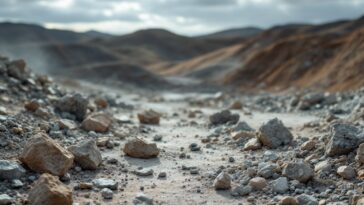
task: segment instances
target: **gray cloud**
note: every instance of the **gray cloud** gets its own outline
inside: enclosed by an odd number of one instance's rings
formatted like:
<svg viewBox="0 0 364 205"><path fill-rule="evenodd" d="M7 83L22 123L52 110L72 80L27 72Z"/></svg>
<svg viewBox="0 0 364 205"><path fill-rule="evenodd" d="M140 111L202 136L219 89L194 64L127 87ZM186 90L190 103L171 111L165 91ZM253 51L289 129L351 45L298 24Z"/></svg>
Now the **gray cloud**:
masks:
<svg viewBox="0 0 364 205"><path fill-rule="evenodd" d="M186 34L196 34L234 27L255 26L267 28L277 24L294 23L318 23L340 19L355 18L364 14L364 0L59 0L59 2L68 2L72 5L63 5L65 8L60 8L56 5L52 5L48 2L57 2L57 0L2 0L0 3L0 20L7 20L31 22L43 24L53 24L67 28L73 28L77 29L82 23L82 28L92 28L101 29L107 31L123 33L142 28L151 27L162 27ZM101 26L104 23L109 26ZM115 28L116 25L121 28ZM116 23L120 21L120 25Z"/></svg>

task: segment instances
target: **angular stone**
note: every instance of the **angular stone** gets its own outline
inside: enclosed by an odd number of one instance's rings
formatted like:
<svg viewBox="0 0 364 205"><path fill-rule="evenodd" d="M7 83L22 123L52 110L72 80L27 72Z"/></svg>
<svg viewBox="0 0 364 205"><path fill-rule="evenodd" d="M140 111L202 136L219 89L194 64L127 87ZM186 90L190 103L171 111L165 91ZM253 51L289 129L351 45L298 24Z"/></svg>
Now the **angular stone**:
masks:
<svg viewBox="0 0 364 205"><path fill-rule="evenodd" d="M148 143L140 139L136 138L136 139L131 140L126 143L123 150L125 154L126 154L131 157L140 158L146 158L144 159L156 157L159 155L159 151L160 152L155 143Z"/></svg>
<svg viewBox="0 0 364 205"><path fill-rule="evenodd" d="M264 145L270 148L276 148L282 145L286 145L292 142L293 136L291 133L284 125L279 119L275 118L271 120L270 120L259 128L258 138L261 142Z"/></svg>
<svg viewBox="0 0 364 205"><path fill-rule="evenodd" d="M230 175L224 172L221 172L215 179L213 185L216 190L220 190L229 189L231 188L231 179Z"/></svg>
<svg viewBox="0 0 364 205"><path fill-rule="evenodd" d="M61 120L57 121L58 125L59 125L60 129L65 130L63 129L69 130L73 130L77 128L77 124L74 121L66 119L59 119Z"/></svg>
<svg viewBox="0 0 364 205"><path fill-rule="evenodd" d="M304 183L311 179L314 175L314 171L310 166L310 165L303 162L290 162L292 163L288 163L284 168L282 174L287 177L291 179L297 180L302 183Z"/></svg>
<svg viewBox="0 0 364 205"><path fill-rule="evenodd" d="M332 168L332 164L328 161L330 160L326 160L322 161L316 164L314 170L316 172L321 172L328 173L330 172Z"/></svg>
<svg viewBox="0 0 364 205"><path fill-rule="evenodd" d="M249 139L247 143L244 145L244 149L245 151L252 150L257 150L261 148L262 147L260 141L256 138L251 138L253 139Z"/></svg>
<svg viewBox="0 0 364 205"><path fill-rule="evenodd" d="M26 66L26 62L24 60L20 59L21 60L17 60L10 62L10 63L8 67L8 75L17 79L22 80L26 80L29 76L30 71L28 70Z"/></svg>
<svg viewBox="0 0 364 205"><path fill-rule="evenodd" d="M300 205L298 201L295 197L287 196L285 197L283 197L280 202L279 205Z"/></svg>
<svg viewBox="0 0 364 205"><path fill-rule="evenodd" d="M116 190L118 186L118 182L114 181L115 180L104 178L97 178L99 179L94 179L92 182L94 186L101 189L104 188L108 188L112 190Z"/></svg>
<svg viewBox="0 0 364 205"><path fill-rule="evenodd" d="M13 202L13 198L6 194L0 194L0 205L11 205Z"/></svg>
<svg viewBox="0 0 364 205"><path fill-rule="evenodd" d="M24 104L25 109L31 112L35 112L40 106L39 102L35 100L32 100Z"/></svg>
<svg viewBox="0 0 364 205"><path fill-rule="evenodd" d="M74 115L78 121L82 121L85 117L87 113L88 104L88 100L85 98L80 94L72 94L74 95L69 94L67 95L62 97L55 105L56 110L62 112L67 112Z"/></svg>
<svg viewBox="0 0 364 205"><path fill-rule="evenodd" d="M297 199L300 205L302 204L303 205L318 205L318 202L316 198L312 196L306 194L302 194L298 196Z"/></svg>
<svg viewBox="0 0 364 205"><path fill-rule="evenodd" d="M314 140L311 140L307 141L301 145L301 150L303 150L310 151L314 149L316 145L316 142Z"/></svg>
<svg viewBox="0 0 364 205"><path fill-rule="evenodd" d="M356 174L355 169L349 166L340 166L337 170L337 174L344 178L345 179L349 180L355 178Z"/></svg>
<svg viewBox="0 0 364 205"><path fill-rule="evenodd" d="M98 113L88 116L82 123L82 128L87 131L103 132L107 132L109 129L112 123L112 120L110 116L106 114L102 113Z"/></svg>
<svg viewBox="0 0 364 205"><path fill-rule="evenodd" d="M49 174L46 173L41 175L39 179L37 180L32 188L29 193L28 198L29 204L34 205L72 205L73 202L72 197L72 193L71 189L70 189L61 183L58 178Z"/></svg>
<svg viewBox="0 0 364 205"><path fill-rule="evenodd" d="M140 122L140 123L147 124L152 124L156 125L159 124L160 120L161 114L151 109L149 110L147 110L141 113L137 113L139 114L137 115Z"/></svg>
<svg viewBox="0 0 364 205"><path fill-rule="evenodd" d="M236 187L231 191L231 195L234 196L244 196L249 195L252 191L252 189L250 185L245 186L241 185L240 185Z"/></svg>
<svg viewBox="0 0 364 205"><path fill-rule="evenodd" d="M39 133L28 141L23 150L20 156L20 160L30 168L34 171L42 173L46 172L59 176L63 176L71 168L73 164L74 156L67 150L61 146L52 139L45 134Z"/></svg>
<svg viewBox="0 0 364 205"><path fill-rule="evenodd" d="M0 180L8 180L17 179L23 176L26 172L26 170L20 165L17 162L13 161L4 160L0 160Z"/></svg>
<svg viewBox="0 0 364 205"><path fill-rule="evenodd" d="M364 143L362 143L361 145L360 143L358 150L357 148L356 160L358 163L363 164L364 164Z"/></svg>
<svg viewBox="0 0 364 205"><path fill-rule="evenodd" d="M289 189L289 186L288 181L286 177L279 177L279 178L273 181L272 183L272 187L273 191L278 193L282 194L286 193Z"/></svg>
<svg viewBox="0 0 364 205"><path fill-rule="evenodd" d="M98 168L102 161L102 158L101 153L96 145L96 142L93 140L88 140L82 142L75 146L75 145L68 148L69 151L74 155L75 159L74 159L77 164L78 164L84 169L94 170Z"/></svg>
<svg viewBox="0 0 364 205"><path fill-rule="evenodd" d="M228 123L235 124L239 121L240 116L237 114L233 114L228 110L223 110L223 111L216 113L215 113L209 117L210 123L212 125L219 125Z"/></svg>
<svg viewBox="0 0 364 205"><path fill-rule="evenodd" d="M326 155L331 156L347 154L357 148L359 141L357 135L358 137L359 132L357 128L351 125L336 123L338 124L334 124L331 128L331 137L329 142L326 147Z"/></svg>

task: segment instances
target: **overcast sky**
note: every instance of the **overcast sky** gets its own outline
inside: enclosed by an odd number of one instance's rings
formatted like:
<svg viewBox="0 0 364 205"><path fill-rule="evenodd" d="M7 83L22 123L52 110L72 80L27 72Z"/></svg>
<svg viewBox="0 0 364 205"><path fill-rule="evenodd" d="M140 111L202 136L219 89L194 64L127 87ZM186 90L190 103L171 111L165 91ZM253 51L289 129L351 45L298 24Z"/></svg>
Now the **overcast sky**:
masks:
<svg viewBox="0 0 364 205"><path fill-rule="evenodd" d="M234 27L255 26L266 28L274 25L297 22L304 23L318 23L342 19L356 18L364 14L364 0L0 0L0 20L21 22L36 23L51 28L71 29L77 31L84 31L92 29L115 34L122 34L145 28L165 28L181 34L190 35L197 35Z"/></svg>

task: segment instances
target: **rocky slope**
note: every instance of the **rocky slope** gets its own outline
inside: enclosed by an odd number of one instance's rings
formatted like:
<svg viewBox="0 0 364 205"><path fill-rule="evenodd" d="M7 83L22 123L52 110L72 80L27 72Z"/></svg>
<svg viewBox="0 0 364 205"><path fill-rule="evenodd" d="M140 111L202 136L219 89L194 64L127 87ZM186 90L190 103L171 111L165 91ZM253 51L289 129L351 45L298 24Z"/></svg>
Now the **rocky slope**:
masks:
<svg viewBox="0 0 364 205"><path fill-rule="evenodd" d="M204 93L169 93L158 91L128 89L123 87L106 87L95 84L57 85L48 77L32 73L21 59L14 61L1 57L0 62L0 204L83 204L189 204L330 204L363 204L364 150L364 89L333 94L316 92L287 92L279 94L264 93L249 95L221 92L213 95Z"/></svg>

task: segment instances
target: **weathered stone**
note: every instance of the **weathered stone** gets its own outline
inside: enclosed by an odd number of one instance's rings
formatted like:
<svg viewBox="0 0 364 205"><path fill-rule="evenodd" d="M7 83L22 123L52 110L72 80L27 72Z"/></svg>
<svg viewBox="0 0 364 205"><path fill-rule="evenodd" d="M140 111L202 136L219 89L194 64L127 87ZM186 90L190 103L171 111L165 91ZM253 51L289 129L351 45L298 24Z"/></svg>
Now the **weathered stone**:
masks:
<svg viewBox="0 0 364 205"><path fill-rule="evenodd" d="M249 181L249 185L255 190L261 190L263 189L268 185L266 180L264 178L260 177L255 177L253 178Z"/></svg>
<svg viewBox="0 0 364 205"><path fill-rule="evenodd" d="M228 110L223 110L223 111L216 113L215 113L209 117L210 123L213 125L219 125L228 123L235 124L239 121L240 116L237 114L233 114Z"/></svg>
<svg viewBox="0 0 364 205"><path fill-rule="evenodd" d="M58 176L62 176L72 167L74 158L72 154L46 135L40 133L35 136L28 141L23 150L20 156L20 160L30 168L34 171L42 173L46 172Z"/></svg>
<svg viewBox="0 0 364 205"><path fill-rule="evenodd" d="M356 160L358 163L363 164L364 164L364 143L362 143L361 145L360 143L358 150L357 148Z"/></svg>
<svg viewBox="0 0 364 205"><path fill-rule="evenodd" d="M6 194L0 194L0 205L11 205L13 202L13 198Z"/></svg>
<svg viewBox="0 0 364 205"><path fill-rule="evenodd" d="M136 139L131 140L126 143L123 150L125 154L126 154L131 157L140 158L150 158L157 157L159 154L159 150L156 145L155 143L148 143L140 139L136 138Z"/></svg>
<svg viewBox="0 0 364 205"><path fill-rule="evenodd" d="M87 131L104 132L108 131L112 123L112 120L110 116L106 114L102 113L97 113L89 116L82 122L82 128Z"/></svg>
<svg viewBox="0 0 364 205"><path fill-rule="evenodd" d="M334 124L331 128L331 137L329 142L327 146L326 147L326 154L329 156L341 155L346 154L352 151L358 146L358 142L359 142L357 137L358 133L359 132L357 128L351 125L336 123L338 124Z"/></svg>
<svg viewBox="0 0 364 205"><path fill-rule="evenodd" d="M140 122L140 123L147 124L152 124L156 125L159 124L160 120L161 114L151 109L149 110L147 110L141 113L137 113L139 114L137 115Z"/></svg>
<svg viewBox="0 0 364 205"><path fill-rule="evenodd" d="M294 197L288 196L284 197L283 197L279 203L279 205L300 205L302 204L299 204L298 200Z"/></svg>
<svg viewBox="0 0 364 205"><path fill-rule="evenodd" d="M17 162L13 161L4 160L0 160L0 180L8 180L17 179L23 176L26 172L26 170L20 165Z"/></svg>
<svg viewBox="0 0 364 205"><path fill-rule="evenodd" d="M316 145L316 142L314 140L311 140L307 141L301 145L301 150L303 150L310 151L314 149Z"/></svg>
<svg viewBox="0 0 364 205"><path fill-rule="evenodd" d="M73 121L68 119L59 119L61 120L57 121L58 124L60 129L65 130L63 129L69 130L73 130L77 128L77 124Z"/></svg>
<svg viewBox="0 0 364 205"><path fill-rule="evenodd" d="M328 161L330 160L326 160L322 161L316 164L314 170L316 172L321 172L328 173L330 172L332 168L332 164Z"/></svg>
<svg viewBox="0 0 364 205"><path fill-rule="evenodd" d="M272 188L274 192L282 194L286 193L289 189L288 181L286 177L279 177L279 178L273 181L272 184Z"/></svg>
<svg viewBox="0 0 364 205"><path fill-rule="evenodd" d="M314 175L314 171L310 166L310 165L303 162L290 162L292 163L288 163L284 168L282 174L287 177L291 179L297 180L300 182L304 183L311 179Z"/></svg>
<svg viewBox="0 0 364 205"><path fill-rule="evenodd" d="M41 175L41 177L37 180L32 188L29 193L28 198L29 204L34 205L72 205L73 202L72 197L72 193L71 189L70 189L61 183L57 177L51 175L46 173L46 174Z"/></svg>
<svg viewBox="0 0 364 205"><path fill-rule="evenodd" d="M94 179L92 182L94 186L101 189L104 188L108 188L112 190L116 190L118 186L118 182L114 181L115 180L104 178L97 178L99 179Z"/></svg>
<svg viewBox="0 0 364 205"><path fill-rule="evenodd" d="M272 177L277 170L278 170L278 166L276 164L266 163L259 163L258 166L258 171L257 173L258 175L263 177L264 178L268 178Z"/></svg>
<svg viewBox="0 0 364 205"><path fill-rule="evenodd" d="M113 197L113 191L108 188L104 188L101 190L101 194L104 199L112 199Z"/></svg>
<svg viewBox="0 0 364 205"><path fill-rule="evenodd" d="M318 205L318 202L316 198L312 196L306 194L302 194L298 196L297 199L300 205Z"/></svg>
<svg viewBox="0 0 364 205"><path fill-rule="evenodd" d="M39 102L35 100L32 100L26 103L25 104L24 106L26 110L33 112L34 112L40 107L40 103Z"/></svg>
<svg viewBox="0 0 364 205"><path fill-rule="evenodd" d="M153 169L148 168L144 168L142 169L138 169L134 171L135 174L139 176L148 176L153 175L154 171Z"/></svg>
<svg viewBox="0 0 364 205"><path fill-rule="evenodd" d="M229 189L231 188L231 177L229 176L230 175L224 172L221 172L215 179L213 185L216 190L220 190Z"/></svg>
<svg viewBox="0 0 364 205"><path fill-rule="evenodd" d="M30 71L28 70L26 66L26 62L24 60L20 59L21 60L17 60L10 62L10 64L8 66L8 75L17 79L22 80L26 80L29 76Z"/></svg>
<svg viewBox="0 0 364 205"><path fill-rule="evenodd" d="M78 145L69 147L68 150L74 155L75 159L74 159L77 164L78 164L84 169L94 170L98 168L102 161L102 158L101 153L98 148L97 149L96 142L93 140L88 140L80 143Z"/></svg>
<svg viewBox="0 0 364 205"><path fill-rule="evenodd" d="M245 151L252 150L257 150L261 148L262 147L260 141L256 138L252 138L244 145L244 149Z"/></svg>
<svg viewBox="0 0 364 205"><path fill-rule="evenodd" d="M293 137L293 136L289 130L283 125L282 121L281 121L276 118L275 118L271 120L270 120L259 128L258 138L261 142L264 145L270 148L276 148L282 145L286 145L290 143L292 141Z"/></svg>
<svg viewBox="0 0 364 205"><path fill-rule="evenodd" d="M250 194L252 190L251 186L249 185L246 186L240 185L236 187L231 191L231 195L234 196L245 196Z"/></svg>
<svg viewBox="0 0 364 205"><path fill-rule="evenodd" d="M340 166L337 170L337 174L339 175L345 179L349 180L355 178L356 174L355 170L353 170L355 169L349 166Z"/></svg>
<svg viewBox="0 0 364 205"><path fill-rule="evenodd" d="M56 110L60 111L61 112L67 112L74 115L78 121L83 121L87 113L88 104L88 100L85 98L80 94L72 94L74 95L68 94L70 95L63 96L55 105Z"/></svg>
<svg viewBox="0 0 364 205"><path fill-rule="evenodd" d="M133 201L133 205L152 205L154 204L153 199L152 199L148 197L144 194L142 193L138 193L136 197L135 197Z"/></svg>
<svg viewBox="0 0 364 205"><path fill-rule="evenodd" d="M229 109L242 109L243 106L241 102L239 101L234 101L229 107Z"/></svg>
<svg viewBox="0 0 364 205"><path fill-rule="evenodd" d="M107 99L99 97L100 98L96 98L94 101L97 106L97 107L102 108L106 108L108 107L108 103Z"/></svg>

